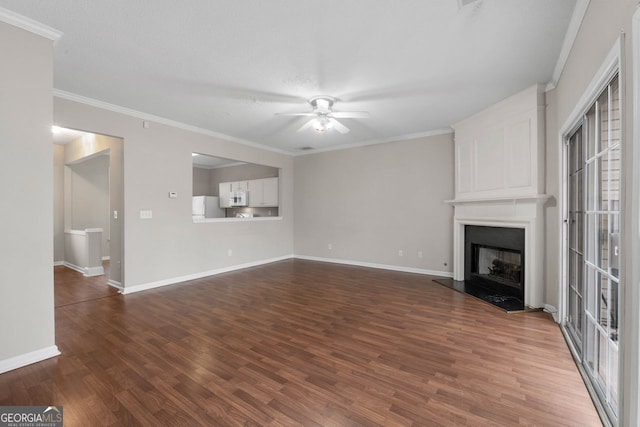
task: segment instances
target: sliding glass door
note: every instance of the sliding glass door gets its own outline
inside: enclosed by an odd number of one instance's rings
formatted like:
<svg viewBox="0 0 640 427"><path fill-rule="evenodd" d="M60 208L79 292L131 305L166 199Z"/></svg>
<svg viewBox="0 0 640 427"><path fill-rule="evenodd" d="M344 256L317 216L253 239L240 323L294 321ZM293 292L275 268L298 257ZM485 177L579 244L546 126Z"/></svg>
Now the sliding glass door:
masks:
<svg viewBox="0 0 640 427"><path fill-rule="evenodd" d="M616 75L590 107L577 128L567 139L567 200L568 204L566 254L567 259L566 280L566 314L564 326L579 355L588 380L593 386L599 399L612 419L616 419L618 410L618 380L619 376L618 355L619 340L618 323L620 316L619 290L620 284L620 223L621 207L620 104L618 80Z"/></svg>

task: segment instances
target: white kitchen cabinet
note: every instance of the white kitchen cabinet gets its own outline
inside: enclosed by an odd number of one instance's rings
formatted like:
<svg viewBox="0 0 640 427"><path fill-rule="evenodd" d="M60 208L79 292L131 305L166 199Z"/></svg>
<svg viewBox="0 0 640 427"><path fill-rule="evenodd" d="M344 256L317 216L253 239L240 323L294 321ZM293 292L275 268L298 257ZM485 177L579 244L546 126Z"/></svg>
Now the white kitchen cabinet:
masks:
<svg viewBox="0 0 640 427"><path fill-rule="evenodd" d="M231 193L236 192L244 192L248 191L248 181L238 181L234 182L230 182L220 183L219 186L220 208L226 208L231 207L231 203L230 199Z"/></svg>
<svg viewBox="0 0 640 427"><path fill-rule="evenodd" d="M249 201L249 207L278 207L278 180L277 176L272 178L268 178L252 180L248 181Z"/></svg>
<svg viewBox="0 0 640 427"><path fill-rule="evenodd" d="M277 207L279 204L279 181L277 177L267 178L263 179L263 206L268 207Z"/></svg>

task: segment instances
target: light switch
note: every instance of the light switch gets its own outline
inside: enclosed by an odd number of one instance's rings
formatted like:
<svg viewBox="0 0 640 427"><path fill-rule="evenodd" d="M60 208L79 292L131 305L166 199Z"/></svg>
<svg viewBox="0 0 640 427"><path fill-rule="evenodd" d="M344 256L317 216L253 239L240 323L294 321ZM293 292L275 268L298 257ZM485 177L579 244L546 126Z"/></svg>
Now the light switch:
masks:
<svg viewBox="0 0 640 427"><path fill-rule="evenodd" d="M140 219L152 219L152 211L150 210L140 210Z"/></svg>

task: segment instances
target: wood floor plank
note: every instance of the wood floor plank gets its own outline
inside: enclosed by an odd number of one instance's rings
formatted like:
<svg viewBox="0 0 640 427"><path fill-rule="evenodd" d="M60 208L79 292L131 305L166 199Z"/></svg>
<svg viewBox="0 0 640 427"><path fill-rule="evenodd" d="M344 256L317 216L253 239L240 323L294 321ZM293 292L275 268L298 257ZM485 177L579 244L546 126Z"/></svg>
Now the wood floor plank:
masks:
<svg viewBox="0 0 640 427"><path fill-rule="evenodd" d="M441 286L428 276L298 260L289 260L124 296L95 279L89 280L63 267L55 267L56 307L56 340L62 356L0 375L0 405L64 405L65 426L118 425L290 426L294 425L345 426L404 425L408 426L495 425L596 426L601 424L558 326L545 313L507 314L471 297Z"/></svg>

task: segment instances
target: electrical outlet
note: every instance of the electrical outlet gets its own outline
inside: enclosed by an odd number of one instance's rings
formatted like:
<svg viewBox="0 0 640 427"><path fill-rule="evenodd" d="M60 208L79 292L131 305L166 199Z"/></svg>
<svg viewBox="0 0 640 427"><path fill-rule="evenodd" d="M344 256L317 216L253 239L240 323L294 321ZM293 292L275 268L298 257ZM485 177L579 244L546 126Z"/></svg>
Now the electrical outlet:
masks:
<svg viewBox="0 0 640 427"><path fill-rule="evenodd" d="M332 243L329 243L327 246L328 250L332 250Z"/></svg>
<svg viewBox="0 0 640 427"><path fill-rule="evenodd" d="M423 258L423 253L422 251L418 251L417 253L417 257L419 258Z"/></svg>
<svg viewBox="0 0 640 427"><path fill-rule="evenodd" d="M229 249L227 250L227 254L230 258L233 254L233 250L232 249Z"/></svg>
<svg viewBox="0 0 640 427"><path fill-rule="evenodd" d="M402 257L404 254L403 255L403 250L399 249L401 250L398 250L398 256Z"/></svg>

